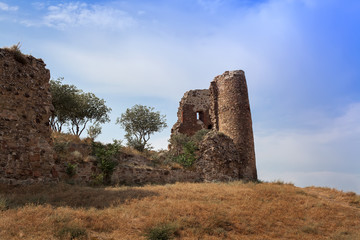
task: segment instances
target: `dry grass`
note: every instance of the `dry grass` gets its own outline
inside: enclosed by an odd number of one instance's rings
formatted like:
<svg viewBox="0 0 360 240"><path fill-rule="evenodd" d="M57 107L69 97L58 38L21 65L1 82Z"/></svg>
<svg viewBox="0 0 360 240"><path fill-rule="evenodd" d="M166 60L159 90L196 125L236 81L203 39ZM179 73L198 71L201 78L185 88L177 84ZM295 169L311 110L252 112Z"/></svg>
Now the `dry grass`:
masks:
<svg viewBox="0 0 360 240"><path fill-rule="evenodd" d="M26 55L23 54L20 49L21 47L20 41L18 44L17 42L17 44L10 47L5 47L5 49L6 49L12 53L14 57L15 60L20 63L24 65L27 63Z"/></svg>
<svg viewBox="0 0 360 240"><path fill-rule="evenodd" d="M126 154L131 155L139 155L144 157L148 157L147 156L145 152L141 152L133 148L128 146L125 146L121 148L121 151Z"/></svg>
<svg viewBox="0 0 360 240"><path fill-rule="evenodd" d="M96 188L62 185L50 186L0 187L0 239L89 239L93 240L128 239L290 239L316 239L351 240L360 239L360 205L359 196L353 193L344 193L332 189L318 188L297 188L290 184L265 183L261 184L235 182L233 183L213 183L191 184L186 183L161 186Z"/></svg>
<svg viewBox="0 0 360 240"><path fill-rule="evenodd" d="M78 136L73 134L67 133L60 133L52 130L51 137L54 142L60 142L60 143L64 142L81 144L91 144L91 138L87 137L88 138L81 138Z"/></svg>

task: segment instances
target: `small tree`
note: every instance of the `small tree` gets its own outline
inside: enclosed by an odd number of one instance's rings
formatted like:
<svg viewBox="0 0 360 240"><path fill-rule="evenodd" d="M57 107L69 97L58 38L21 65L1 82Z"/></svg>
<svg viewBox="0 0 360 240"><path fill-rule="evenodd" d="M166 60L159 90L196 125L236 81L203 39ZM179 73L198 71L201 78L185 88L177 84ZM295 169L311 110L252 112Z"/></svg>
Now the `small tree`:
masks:
<svg viewBox="0 0 360 240"><path fill-rule="evenodd" d="M76 105L76 95L78 94L79 90L73 85L62 84L63 77L56 80L50 80L50 91L52 95L52 103L54 107L54 111L50 117L50 125L53 130L58 132L62 132L63 125L67 123L70 119L73 110L73 106Z"/></svg>
<svg viewBox="0 0 360 240"><path fill-rule="evenodd" d="M92 93L84 93L82 92L76 95L76 102L72 109L72 112L70 117L71 129L70 129L73 134L80 136L86 127L88 122L101 123L109 122L110 120L108 114L112 109L106 106L104 100L97 97Z"/></svg>
<svg viewBox="0 0 360 240"><path fill-rule="evenodd" d="M92 140L92 141L100 135L102 131L102 126L101 128L100 123L96 122L98 123L96 123L89 127L87 131L88 135Z"/></svg>
<svg viewBox="0 0 360 240"><path fill-rule="evenodd" d="M56 80L50 80L50 89L52 96L52 103L54 107L53 113L50 119L50 124L53 130L60 132L62 131L63 125L67 124L71 125L70 130L74 135L80 136L89 122L93 122L94 124L103 123L110 121L108 114L112 109L106 106L104 100L97 97L92 93L85 93L81 90L78 89L73 85L62 84L63 77Z"/></svg>
<svg viewBox="0 0 360 240"><path fill-rule="evenodd" d="M144 151L147 146L149 140L151 135L162 130L167 127L165 115L160 115L160 112L155 112L153 107L149 107L141 105L136 105L131 108L126 110L126 112L122 114L120 118L117 118L116 123L121 125L125 129L126 133L125 137L128 141L128 145L134 148L139 151Z"/></svg>

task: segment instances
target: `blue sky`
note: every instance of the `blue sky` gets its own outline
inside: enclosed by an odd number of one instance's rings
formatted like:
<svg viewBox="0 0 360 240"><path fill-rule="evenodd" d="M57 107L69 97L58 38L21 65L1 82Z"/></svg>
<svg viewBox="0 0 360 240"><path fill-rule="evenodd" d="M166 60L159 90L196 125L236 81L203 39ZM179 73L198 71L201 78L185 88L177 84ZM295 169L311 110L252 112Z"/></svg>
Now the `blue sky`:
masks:
<svg viewBox="0 0 360 240"><path fill-rule="evenodd" d="M244 69L247 79L252 113L259 178L265 180L280 179L294 183L299 186L327 186L360 193L360 1L354 0L343 1L337 0L219 0L91 1L56 1L0 0L0 46L9 46L21 42L23 52L43 59L50 70L53 78L64 77L65 81L105 99L113 110L111 114L112 122L104 126L99 140L123 139L124 133L115 123L115 119L127 108L137 104L152 106L167 116L169 128L153 136L152 143L155 148L166 148L171 126L175 123L178 103L186 90L208 88L213 78L227 70Z"/></svg>

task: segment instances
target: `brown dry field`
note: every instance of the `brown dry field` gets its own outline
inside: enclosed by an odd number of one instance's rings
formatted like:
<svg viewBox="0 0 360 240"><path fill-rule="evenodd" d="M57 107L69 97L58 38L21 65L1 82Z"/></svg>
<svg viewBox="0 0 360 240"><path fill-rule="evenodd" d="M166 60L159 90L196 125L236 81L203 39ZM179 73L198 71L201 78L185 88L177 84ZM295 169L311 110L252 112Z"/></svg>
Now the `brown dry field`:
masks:
<svg viewBox="0 0 360 240"><path fill-rule="evenodd" d="M168 229L174 239L256 239L260 240L275 239L316 239L351 240L360 239L360 196L350 192L346 193L329 188L298 188L291 184L275 183L251 183L233 182L231 183L179 183L174 185L135 187L115 187L93 188L61 184L49 186L26 186L22 187L0 186L0 239L87 239L94 240L127 239L148 239L152 229Z"/></svg>

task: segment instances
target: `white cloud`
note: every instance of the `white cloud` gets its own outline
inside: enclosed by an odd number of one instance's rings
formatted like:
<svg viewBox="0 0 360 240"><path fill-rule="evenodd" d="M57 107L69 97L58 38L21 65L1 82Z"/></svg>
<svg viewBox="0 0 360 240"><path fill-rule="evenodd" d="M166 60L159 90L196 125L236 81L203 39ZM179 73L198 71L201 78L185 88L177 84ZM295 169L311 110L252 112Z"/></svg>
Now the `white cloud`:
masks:
<svg viewBox="0 0 360 240"><path fill-rule="evenodd" d="M18 10L18 6L9 6L8 4L1 2L0 3L0 10L5 11L16 11Z"/></svg>
<svg viewBox="0 0 360 240"><path fill-rule="evenodd" d="M335 187L348 190L352 188L356 191L360 192L360 177L359 173L360 165L358 157L360 154L359 143L360 145L360 103L354 103L347 107L346 111L342 116L332 119L324 119L323 123L309 130L281 130L270 132L255 132L257 160L260 179L272 180L282 178L287 181L292 181L296 184L303 185L317 185ZM307 117L311 119L312 115Z"/></svg>
<svg viewBox="0 0 360 240"><path fill-rule="evenodd" d="M116 29L122 29L126 28L135 24L135 20L125 12L108 6L95 5L77 2L72 2L50 6L48 8L48 12L43 18L44 24L48 26L53 27L60 29L65 29L71 27L83 26L94 27L108 27Z"/></svg>
<svg viewBox="0 0 360 240"><path fill-rule="evenodd" d="M113 45L103 45L102 49L95 49L89 52L87 47L59 44L50 44L45 47L51 50L51 54L55 60L53 65L58 67L62 66L63 71L70 72L74 79L82 79L90 84L95 84L98 90L108 92L116 92L123 95L144 96L173 97L174 90L178 89L182 84L182 79L187 79L186 74L182 72L183 69L177 68L176 62L169 61L170 57L165 53L157 52L159 45L140 46L137 49L135 40L131 43L125 43L119 39L119 42Z"/></svg>

